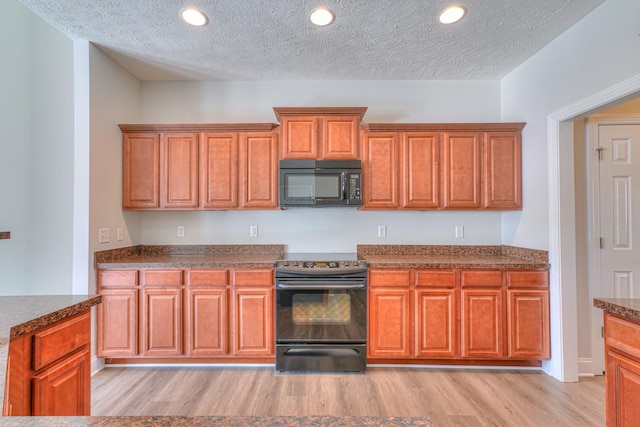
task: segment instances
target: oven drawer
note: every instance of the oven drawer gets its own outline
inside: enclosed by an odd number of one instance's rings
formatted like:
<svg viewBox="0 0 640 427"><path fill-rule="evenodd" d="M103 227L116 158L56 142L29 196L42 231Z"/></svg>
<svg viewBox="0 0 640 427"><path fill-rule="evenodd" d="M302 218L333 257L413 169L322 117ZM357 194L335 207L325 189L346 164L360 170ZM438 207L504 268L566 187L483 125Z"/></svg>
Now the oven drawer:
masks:
<svg viewBox="0 0 640 427"><path fill-rule="evenodd" d="M282 372L287 371L302 372L306 371L313 372L364 372L366 368L366 344L344 345L331 345L320 344L316 345L276 345L276 370Z"/></svg>

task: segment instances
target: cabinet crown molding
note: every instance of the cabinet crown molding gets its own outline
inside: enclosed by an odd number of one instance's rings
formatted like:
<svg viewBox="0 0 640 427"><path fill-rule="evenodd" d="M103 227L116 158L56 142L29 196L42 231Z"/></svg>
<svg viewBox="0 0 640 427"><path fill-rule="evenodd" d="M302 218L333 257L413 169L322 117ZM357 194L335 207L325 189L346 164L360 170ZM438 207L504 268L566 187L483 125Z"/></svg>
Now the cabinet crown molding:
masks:
<svg viewBox="0 0 640 427"><path fill-rule="evenodd" d="M280 121L280 115L290 115L301 116L305 115L314 116L328 116L332 115L339 116L352 115L359 116L361 120L367 109L367 107L273 107L276 117Z"/></svg>
<svg viewBox="0 0 640 427"><path fill-rule="evenodd" d="M514 122L512 123L362 123L363 128L367 131L372 132L389 132L412 131L432 131L436 132L440 131L482 131L489 132L494 131L517 132L521 131L525 126L526 122Z"/></svg>
<svg viewBox="0 0 640 427"><path fill-rule="evenodd" d="M126 132L130 133L137 132L182 132L186 131L197 132L270 132L279 126L273 123L216 123L214 124L120 124L118 125L122 132Z"/></svg>

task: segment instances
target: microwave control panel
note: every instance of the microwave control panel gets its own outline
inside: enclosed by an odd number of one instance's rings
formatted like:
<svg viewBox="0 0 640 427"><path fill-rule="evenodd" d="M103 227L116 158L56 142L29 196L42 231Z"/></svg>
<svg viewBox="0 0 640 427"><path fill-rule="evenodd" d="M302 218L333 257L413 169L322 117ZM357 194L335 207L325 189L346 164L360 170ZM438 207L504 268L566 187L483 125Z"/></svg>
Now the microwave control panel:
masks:
<svg viewBox="0 0 640 427"><path fill-rule="evenodd" d="M349 174L349 199L356 200L361 200L360 187L360 174L354 173Z"/></svg>

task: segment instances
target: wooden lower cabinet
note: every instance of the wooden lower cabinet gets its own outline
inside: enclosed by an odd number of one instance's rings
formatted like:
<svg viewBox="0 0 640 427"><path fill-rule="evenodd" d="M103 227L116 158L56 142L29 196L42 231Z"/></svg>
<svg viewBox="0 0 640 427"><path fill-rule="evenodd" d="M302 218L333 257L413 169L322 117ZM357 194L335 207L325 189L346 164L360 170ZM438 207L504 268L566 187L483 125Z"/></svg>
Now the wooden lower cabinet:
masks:
<svg viewBox="0 0 640 427"><path fill-rule="evenodd" d="M536 361L550 358L548 270L523 271L451 269L369 269L369 320L368 358L377 361L396 359L415 360L508 361Z"/></svg>
<svg viewBox="0 0 640 427"><path fill-rule="evenodd" d="M151 359L176 360L192 358L272 358L275 352L274 321L273 269L268 268L252 269L153 269L129 270L130 274L126 274L121 270L98 270L98 290L103 296L103 303L98 312L98 356L110 359L146 358Z"/></svg>
<svg viewBox="0 0 640 427"><path fill-rule="evenodd" d="M226 288L197 288L186 290L185 317L186 321L185 346L185 354L191 356L219 356L228 354L227 298L228 292Z"/></svg>
<svg viewBox="0 0 640 427"><path fill-rule="evenodd" d="M410 292L409 288L372 288L369 292L369 328L368 353L370 357L411 357L411 313Z"/></svg>
<svg viewBox="0 0 640 427"><path fill-rule="evenodd" d="M461 357L466 358L490 358L499 359L504 357L503 333L504 329L503 293L502 289L463 289L461 293L462 307L461 313L462 319L462 348Z"/></svg>
<svg viewBox="0 0 640 427"><path fill-rule="evenodd" d="M606 426L627 427L636 426L640 417L640 323L622 318L605 311L604 316L605 362L606 414Z"/></svg>
<svg viewBox="0 0 640 427"><path fill-rule="evenodd" d="M3 410L4 416L90 416L91 394L91 318L90 309L49 326L10 340Z"/></svg>

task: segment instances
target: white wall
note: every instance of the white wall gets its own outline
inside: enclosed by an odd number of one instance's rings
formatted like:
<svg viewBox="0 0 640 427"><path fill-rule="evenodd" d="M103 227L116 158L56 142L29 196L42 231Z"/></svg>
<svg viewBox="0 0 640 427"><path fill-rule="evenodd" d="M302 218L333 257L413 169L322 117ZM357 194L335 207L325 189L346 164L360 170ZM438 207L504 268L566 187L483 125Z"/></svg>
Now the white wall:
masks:
<svg viewBox="0 0 640 427"><path fill-rule="evenodd" d="M272 107L277 106L368 106L364 122L485 122L500 121L499 83L495 81L299 81L294 82L150 82L142 84L142 121L149 123L186 123L277 122ZM500 244L501 218L498 212L374 212L345 209L290 209L285 211L229 212L169 212L141 214L142 230L141 242L145 244L220 244L237 243L250 244L275 243L286 244L289 251L351 252L356 250L356 244ZM453 228L458 225L465 226L465 238L455 239ZM249 238L249 225L259 225L259 238ZM377 225L387 225L387 238L377 238ZM185 225L185 238L176 238L177 225Z"/></svg>
<svg viewBox="0 0 640 427"><path fill-rule="evenodd" d="M0 140L0 231L11 231L11 240L0 240L0 295L12 295L24 293L28 288L27 274L28 270L30 225L29 221L31 181L30 177L31 133L30 117L31 103L31 55L24 55L32 49L30 31L31 13L16 1L0 1L0 47L4 64L0 69L0 126L3 130L3 136Z"/></svg>
<svg viewBox="0 0 640 427"><path fill-rule="evenodd" d="M92 260L95 251L131 246L140 242L140 213L127 213L122 211L122 136L118 124L138 121L140 114L140 81L116 63L96 47L89 45L91 106L90 118L91 124L90 176L89 250ZM99 228L110 228L110 243L98 244L98 232ZM123 228L125 232L123 241L117 241L117 228ZM95 278L92 273L89 287L91 291L95 291Z"/></svg>
<svg viewBox="0 0 640 427"><path fill-rule="evenodd" d="M15 1L3 1L0 10L1 43L3 52L1 111L3 129L5 134L2 140L2 163L0 195L0 229L12 232L12 240L0 241L0 259L2 275L0 286L0 294L71 294L73 247L73 213L74 127L73 42Z"/></svg>
<svg viewBox="0 0 640 427"><path fill-rule="evenodd" d="M559 126L552 119L548 122L548 116L555 117L558 112L637 76L640 70L640 58L638 46L640 3L635 0L608 0L590 14L503 79L501 83L502 120L507 121L523 120L529 122L523 133L523 141L536 141L531 146L523 148L523 202L524 208L522 212L503 214L503 243L550 250L551 272L552 361L544 367L557 378L575 382L578 373L576 260L574 183L573 126Z"/></svg>

